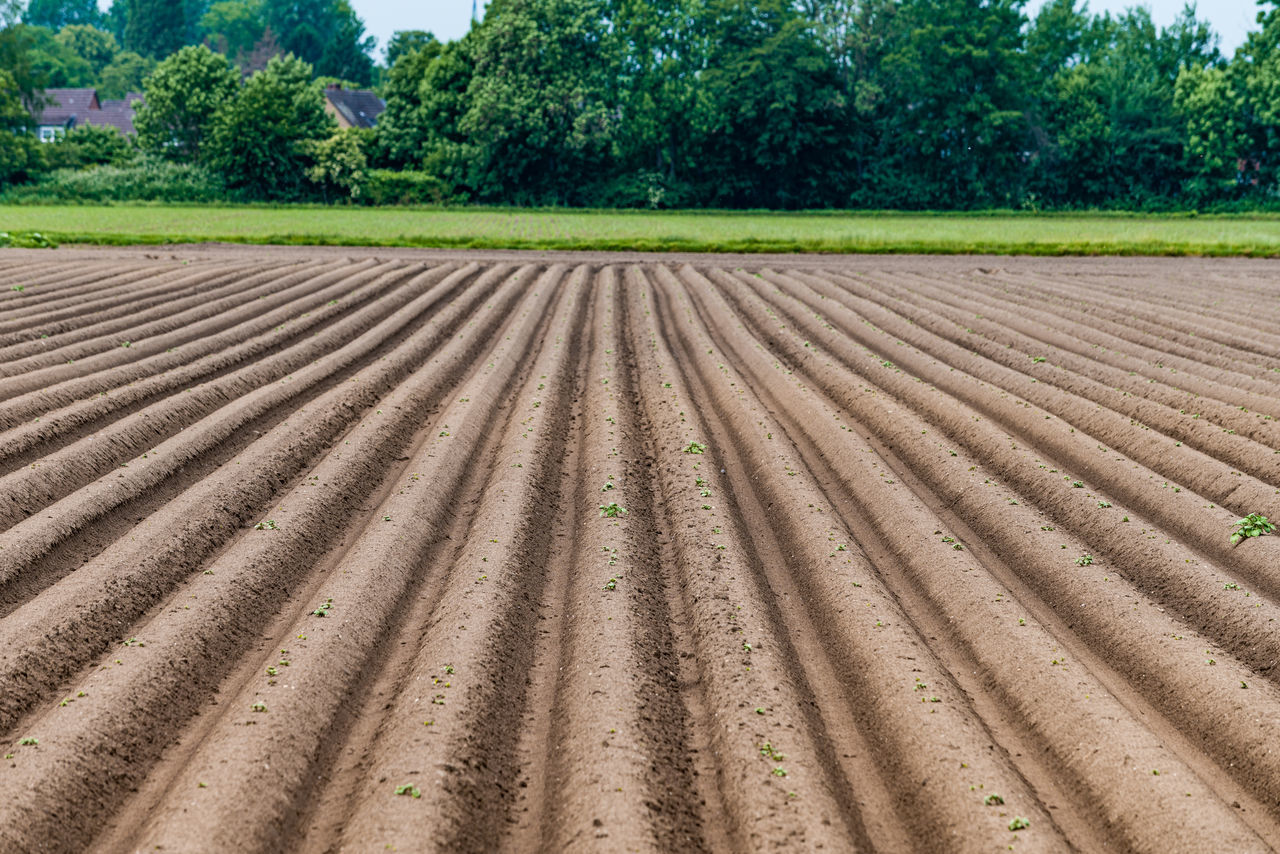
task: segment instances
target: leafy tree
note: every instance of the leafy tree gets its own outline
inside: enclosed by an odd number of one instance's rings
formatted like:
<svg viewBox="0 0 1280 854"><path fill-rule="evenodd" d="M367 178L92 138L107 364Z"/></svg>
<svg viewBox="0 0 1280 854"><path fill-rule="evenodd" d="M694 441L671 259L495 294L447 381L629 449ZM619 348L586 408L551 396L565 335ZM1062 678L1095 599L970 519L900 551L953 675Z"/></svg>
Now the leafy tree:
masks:
<svg viewBox="0 0 1280 854"><path fill-rule="evenodd" d="M23 102L23 94L21 88L13 74L0 68L0 186L23 182L32 178L44 168L43 154L38 143L30 133L31 117Z"/></svg>
<svg viewBox="0 0 1280 854"><path fill-rule="evenodd" d="M173 0L128 0L126 25L124 31L123 43L126 48L145 56L162 59L176 52L187 42L187 23L184 3Z"/></svg>
<svg viewBox="0 0 1280 854"><path fill-rule="evenodd" d="M23 16L24 22L30 25L46 27L56 31L68 25L85 25L97 28L102 22L103 17L97 6L96 0L30 0Z"/></svg>
<svg viewBox="0 0 1280 854"><path fill-rule="evenodd" d="M439 94L441 82L435 62L445 52L456 53L465 40L444 46L433 39L416 48L405 47L398 52L395 62L385 74L380 92L388 105L378 120L373 156L379 165L401 168L418 168L430 146L430 140L438 133L439 117L424 110L423 100ZM469 67L465 76L453 86L447 86L460 101L465 95L470 76ZM456 110L451 124L456 131L456 120L462 110Z"/></svg>
<svg viewBox="0 0 1280 854"><path fill-rule="evenodd" d="M467 88L467 109L457 126L468 139L472 165L469 183L482 198L512 200L520 203L571 204L585 201L583 177L600 174L618 129L616 108L605 100L607 78L613 73L604 49L606 25L604 0L493 0L476 34L474 75Z"/></svg>
<svg viewBox="0 0 1280 854"><path fill-rule="evenodd" d="M213 118L222 106L232 100L239 88L239 77L225 57L201 46L183 48L160 63L144 81L145 105L137 113L134 120L140 146L145 150L172 160L198 161Z"/></svg>
<svg viewBox="0 0 1280 854"><path fill-rule="evenodd" d="M222 0L212 4L201 20L201 26L209 35L210 40L220 52L233 57L249 52L263 35L266 26L263 0Z"/></svg>
<svg viewBox="0 0 1280 854"><path fill-rule="evenodd" d="M710 0L702 22L710 48L707 67L700 77L700 107L693 120L701 135L699 156L704 182L700 194L706 203L722 206L777 207L816 206L840 201L827 193L834 188L831 176L844 172L842 127L845 105L833 62L816 39L811 23L798 15L790 4L779 0Z"/></svg>
<svg viewBox="0 0 1280 854"><path fill-rule="evenodd" d="M977 204L1010 204L1019 200L1020 156L1026 132L1025 99L1026 55L1022 51L1022 0L911 0L904 11L910 25L904 36L884 61L891 81L888 97L895 103L898 114L892 133L892 143L903 154L902 195L895 200L899 205L961 207Z"/></svg>
<svg viewBox="0 0 1280 854"><path fill-rule="evenodd" d="M312 80L312 66L292 56L272 59L264 70L253 75L235 98L224 103L214 118L209 143L209 164L224 177L228 187L252 198L288 200L302 198L308 194L307 172L314 164L311 143L326 139L334 133L337 126L324 109L321 89Z"/></svg>
<svg viewBox="0 0 1280 854"><path fill-rule="evenodd" d="M158 66L156 62L131 51L121 51L102 71L99 77L98 93L100 98L111 99L123 98L130 92L143 92L145 78Z"/></svg>
<svg viewBox="0 0 1280 854"><path fill-rule="evenodd" d="M364 24L345 1L338 3L338 18L336 30L327 41L323 52L316 66L317 73L356 82L362 86L368 86L372 82L374 65L369 55L376 43L375 37L365 35Z"/></svg>
<svg viewBox="0 0 1280 854"><path fill-rule="evenodd" d="M385 55L387 68L393 68L401 56L411 51L418 51L432 49L438 54L441 44L431 32L419 30L400 30L394 32L385 49Z"/></svg>
<svg viewBox="0 0 1280 854"><path fill-rule="evenodd" d="M30 64L33 76L40 81L40 88L71 88L92 86L95 76L93 66L63 42L59 40L52 30L44 27L28 26L23 28L28 38L27 60Z"/></svg>
<svg viewBox="0 0 1280 854"><path fill-rule="evenodd" d="M364 25L346 0L276 0L266 5L266 21L284 50L315 66L321 74L367 83L372 77L373 64L368 55L374 44L374 38L364 36Z"/></svg>
<svg viewBox="0 0 1280 854"><path fill-rule="evenodd" d="M1208 199L1234 194L1238 187L1239 163L1247 154L1245 96L1236 85L1230 72L1219 68L1183 67L1175 83L1174 108L1185 124L1185 153L1189 177L1186 188L1195 199Z"/></svg>
<svg viewBox="0 0 1280 854"><path fill-rule="evenodd" d="M320 188L327 204L331 199L342 198L359 199L368 178L368 161L364 150L370 135L367 130L347 127L326 139L304 143L304 148L313 161L313 165L306 171L307 179Z"/></svg>
<svg viewBox="0 0 1280 854"><path fill-rule="evenodd" d="M88 62L95 74L100 74L105 66L109 64L120 50L114 36L94 26L79 24L72 24L63 27L56 35L57 41Z"/></svg>

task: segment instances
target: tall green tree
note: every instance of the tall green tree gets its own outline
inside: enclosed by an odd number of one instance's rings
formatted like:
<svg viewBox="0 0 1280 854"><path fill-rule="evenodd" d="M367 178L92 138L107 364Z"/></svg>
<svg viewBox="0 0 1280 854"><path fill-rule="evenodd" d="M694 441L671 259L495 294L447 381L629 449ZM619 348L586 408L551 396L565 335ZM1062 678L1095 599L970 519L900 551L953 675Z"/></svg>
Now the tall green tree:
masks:
<svg viewBox="0 0 1280 854"><path fill-rule="evenodd" d="M909 21L903 38L884 59L890 88L886 96L895 104L896 120L891 130L892 144L903 159L898 193L881 183L879 190L897 205L954 207L1017 203L1021 197L1022 154L1027 136L1026 55L1023 51L1023 0L909 0L903 12Z"/></svg>
<svg viewBox="0 0 1280 854"><path fill-rule="evenodd" d="M139 93L143 92L145 78L154 71L157 65L155 61L131 51L121 51L102 70L98 78L98 92L100 98L111 99L119 99L130 93Z"/></svg>
<svg viewBox="0 0 1280 854"><path fill-rule="evenodd" d="M584 177L602 174L620 122L615 105L605 99L607 77L616 72L605 51L606 21L605 0L493 0L475 37L474 73L467 90L468 107L458 125L469 141L472 166L469 183L482 198L545 204L572 204L584 201Z"/></svg>
<svg viewBox="0 0 1280 854"><path fill-rule="evenodd" d="M776 207L824 206L843 202L839 195L840 180L831 180L845 171L844 142L845 103L833 61L817 40L812 25L785 0L709 0L700 21L709 47L706 67L699 76L698 109L692 114L699 134L700 194L707 203L719 206Z"/></svg>
<svg viewBox="0 0 1280 854"><path fill-rule="evenodd" d="M8 70L0 69L0 187L29 180L44 168L43 154L39 144L29 132L32 121L23 99L23 93L15 77Z"/></svg>
<svg viewBox="0 0 1280 854"><path fill-rule="evenodd" d="M137 112L134 122L142 149L172 160L191 161L202 158L204 144L214 117L225 104L234 98L239 88L239 75L225 57L202 46L185 47L162 61L144 81L145 105Z"/></svg>
<svg viewBox="0 0 1280 854"><path fill-rule="evenodd" d="M187 42L187 22L184 3L173 0L128 0L126 25L124 31L123 43L126 48L145 56L162 59L178 51Z"/></svg>
<svg viewBox="0 0 1280 854"><path fill-rule="evenodd" d="M211 5L201 20L201 26L209 35L211 43L221 52L230 57L237 57L250 51L263 35L266 26L264 0L222 0Z"/></svg>
<svg viewBox="0 0 1280 854"><path fill-rule="evenodd" d="M101 25L103 17L95 0L29 0L23 18L24 22L31 25L47 27L56 31L67 25L76 24L96 27Z"/></svg>
<svg viewBox="0 0 1280 854"><path fill-rule="evenodd" d="M364 25L346 0L274 0L266 5L266 22L283 49L315 67L319 74L366 83L372 80L373 63L369 56L375 40L364 35Z"/></svg>
<svg viewBox="0 0 1280 854"><path fill-rule="evenodd" d="M289 200L304 198L312 192L308 172L314 165L314 143L326 139L336 131L336 124L324 110L321 88L312 80L312 66L292 56L273 58L264 70L251 76L237 96L220 107L213 121L209 142L208 161L212 168L222 175L228 187L250 198Z"/></svg>
<svg viewBox="0 0 1280 854"><path fill-rule="evenodd" d="M120 51L119 45L111 34L94 26L79 24L71 24L63 27L57 34L56 39L61 44L89 63L95 74L100 74L105 66L111 62Z"/></svg>

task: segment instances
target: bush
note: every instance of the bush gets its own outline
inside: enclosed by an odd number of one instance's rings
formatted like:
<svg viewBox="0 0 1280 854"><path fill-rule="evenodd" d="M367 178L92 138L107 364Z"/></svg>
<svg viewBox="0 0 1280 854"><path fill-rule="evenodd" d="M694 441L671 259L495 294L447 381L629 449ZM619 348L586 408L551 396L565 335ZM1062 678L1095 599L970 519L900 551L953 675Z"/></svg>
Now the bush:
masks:
<svg viewBox="0 0 1280 854"><path fill-rule="evenodd" d="M97 165L126 166L136 158L137 150L129 140L114 127L106 126L82 125L71 130L44 147L50 170L67 169L77 169Z"/></svg>
<svg viewBox="0 0 1280 854"><path fill-rule="evenodd" d="M146 201L209 203L226 200L226 190L220 178L201 166L145 158L133 165L123 167L106 165L83 170L58 170L44 177L36 184L12 188L0 197L0 201L99 202Z"/></svg>
<svg viewBox="0 0 1280 854"><path fill-rule="evenodd" d="M422 205L441 204L455 199L444 181L434 175L417 171L371 170L367 172L361 202L372 205Z"/></svg>

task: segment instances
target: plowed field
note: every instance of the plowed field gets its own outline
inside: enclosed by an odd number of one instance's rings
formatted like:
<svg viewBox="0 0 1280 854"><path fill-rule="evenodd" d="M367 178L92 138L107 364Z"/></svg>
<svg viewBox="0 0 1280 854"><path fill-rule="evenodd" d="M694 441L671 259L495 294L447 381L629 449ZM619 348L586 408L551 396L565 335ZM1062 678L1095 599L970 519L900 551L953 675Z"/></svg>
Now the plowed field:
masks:
<svg viewBox="0 0 1280 854"><path fill-rule="evenodd" d="M183 254L45 252L0 255L0 851L32 851L995 851L1251 852L1280 846L1280 534L1230 545L1237 517L1280 514L1280 266L1267 262L980 259L756 259L397 255L194 250Z"/></svg>

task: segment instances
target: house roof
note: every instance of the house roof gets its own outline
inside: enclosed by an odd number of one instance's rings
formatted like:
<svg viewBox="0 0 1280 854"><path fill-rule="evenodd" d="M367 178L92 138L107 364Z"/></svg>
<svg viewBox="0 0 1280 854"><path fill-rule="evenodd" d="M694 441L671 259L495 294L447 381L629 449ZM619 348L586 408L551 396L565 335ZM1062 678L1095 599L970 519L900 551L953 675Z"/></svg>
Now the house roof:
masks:
<svg viewBox="0 0 1280 854"><path fill-rule="evenodd" d="M325 96L336 112L352 127L371 128L375 126L377 118L385 109L385 102L369 90L349 90L332 86L325 89Z"/></svg>
<svg viewBox="0 0 1280 854"><path fill-rule="evenodd" d="M46 125L66 125L73 122L80 113L100 108L95 88L55 88L45 90L44 95L47 102L36 117L39 124Z"/></svg>
<svg viewBox="0 0 1280 854"><path fill-rule="evenodd" d="M38 125L53 125L71 128L80 125L113 126L128 136L135 132L133 122L135 110L131 104L135 101L142 101L142 93L129 93L122 99L99 101L96 89L88 88L72 89L46 89L44 95L49 102L36 117Z"/></svg>

